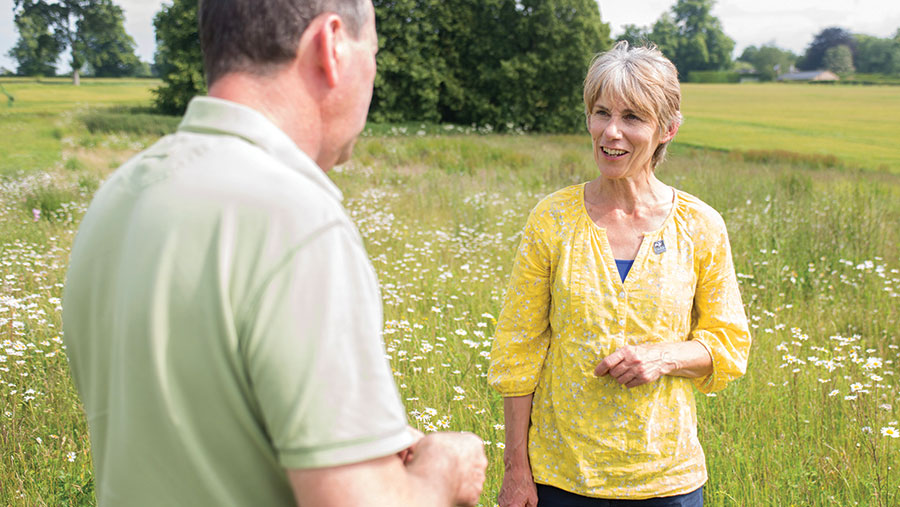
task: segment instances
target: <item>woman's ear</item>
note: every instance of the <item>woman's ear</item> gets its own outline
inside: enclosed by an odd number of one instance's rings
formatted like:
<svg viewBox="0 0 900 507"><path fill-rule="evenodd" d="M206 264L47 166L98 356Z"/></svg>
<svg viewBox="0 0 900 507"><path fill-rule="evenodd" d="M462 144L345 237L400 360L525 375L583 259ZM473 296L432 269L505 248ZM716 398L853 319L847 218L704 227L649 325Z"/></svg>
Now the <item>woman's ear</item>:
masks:
<svg viewBox="0 0 900 507"><path fill-rule="evenodd" d="M663 136L659 141L660 145L666 143L670 141L674 138L678 131L680 126L680 121L677 119L675 119L670 126Z"/></svg>

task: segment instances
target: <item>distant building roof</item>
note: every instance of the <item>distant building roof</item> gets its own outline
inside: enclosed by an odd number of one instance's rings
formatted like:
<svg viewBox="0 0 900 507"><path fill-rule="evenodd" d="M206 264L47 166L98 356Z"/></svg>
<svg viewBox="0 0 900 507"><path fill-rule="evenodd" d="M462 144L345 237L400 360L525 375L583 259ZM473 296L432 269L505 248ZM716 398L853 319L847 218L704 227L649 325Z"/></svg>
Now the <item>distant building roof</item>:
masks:
<svg viewBox="0 0 900 507"><path fill-rule="evenodd" d="M836 81L840 79L837 75L830 71L824 70L815 70L813 71L797 72L782 74L776 78L780 81Z"/></svg>

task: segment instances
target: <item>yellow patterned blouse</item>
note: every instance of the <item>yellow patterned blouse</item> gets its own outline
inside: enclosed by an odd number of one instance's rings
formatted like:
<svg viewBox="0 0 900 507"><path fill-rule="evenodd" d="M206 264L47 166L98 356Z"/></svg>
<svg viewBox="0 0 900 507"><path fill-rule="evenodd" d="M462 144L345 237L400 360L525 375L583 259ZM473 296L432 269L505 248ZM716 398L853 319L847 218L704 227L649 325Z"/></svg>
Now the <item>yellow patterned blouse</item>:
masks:
<svg viewBox="0 0 900 507"><path fill-rule="evenodd" d="M725 224L717 212L694 196L676 190L674 207L659 230L647 233L625 282L621 281L604 231L591 220L584 206L584 183L557 191L540 202L532 211L523 232L494 339L488 382L505 397L534 394L529 435L529 457L535 481L585 496L621 499L641 499L687 493L703 485L707 478L705 459L698 437L692 384L705 393L716 391L745 372L751 340L735 274ZM598 379L592 372L601 360L623 345L694 340L706 346L713 360L713 374L695 380L667 375L652 383L629 389L607 376Z"/></svg>

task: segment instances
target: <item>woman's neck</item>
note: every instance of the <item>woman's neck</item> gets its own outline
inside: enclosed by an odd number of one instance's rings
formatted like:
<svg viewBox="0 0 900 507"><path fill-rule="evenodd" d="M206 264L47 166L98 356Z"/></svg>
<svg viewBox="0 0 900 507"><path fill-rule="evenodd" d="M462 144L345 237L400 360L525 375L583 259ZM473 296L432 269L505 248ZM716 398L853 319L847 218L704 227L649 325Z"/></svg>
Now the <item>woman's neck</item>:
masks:
<svg viewBox="0 0 900 507"><path fill-rule="evenodd" d="M634 178L608 179L602 176L588 183L586 188L585 197L589 204L603 208L620 210L626 215L640 215L652 210L657 210L660 206L667 207L672 200L672 189L658 179L649 171L645 176Z"/></svg>

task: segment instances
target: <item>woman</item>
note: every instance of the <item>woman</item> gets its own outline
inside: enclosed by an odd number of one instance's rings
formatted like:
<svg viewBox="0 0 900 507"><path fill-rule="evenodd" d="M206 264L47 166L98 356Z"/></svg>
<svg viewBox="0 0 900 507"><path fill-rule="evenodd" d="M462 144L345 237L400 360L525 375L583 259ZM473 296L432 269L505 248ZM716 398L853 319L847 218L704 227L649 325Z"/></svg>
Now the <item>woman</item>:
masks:
<svg viewBox="0 0 900 507"><path fill-rule="evenodd" d="M524 229L493 344L489 381L504 397L506 430L505 473L500 495L500 507L604 506L617 504L614 500L643 500L624 505L702 505L702 486L707 480L704 454L697 437L693 386L705 393L719 390L746 371L750 340L724 223L717 212L693 196L662 183L653 172L681 123L679 86L675 67L656 48L630 48L624 41L593 61L585 81L584 100L598 178L554 192L532 210Z"/></svg>

